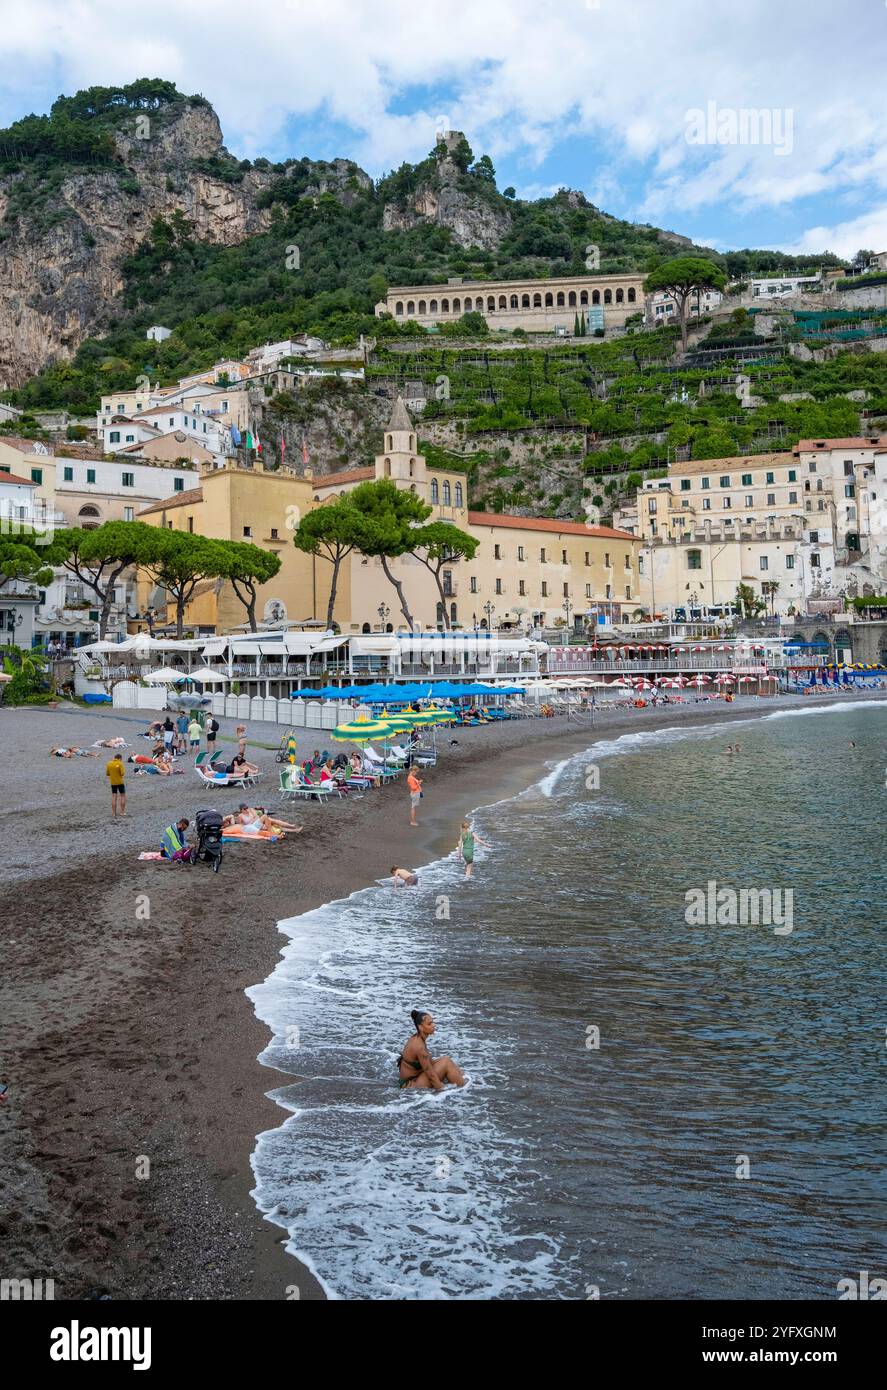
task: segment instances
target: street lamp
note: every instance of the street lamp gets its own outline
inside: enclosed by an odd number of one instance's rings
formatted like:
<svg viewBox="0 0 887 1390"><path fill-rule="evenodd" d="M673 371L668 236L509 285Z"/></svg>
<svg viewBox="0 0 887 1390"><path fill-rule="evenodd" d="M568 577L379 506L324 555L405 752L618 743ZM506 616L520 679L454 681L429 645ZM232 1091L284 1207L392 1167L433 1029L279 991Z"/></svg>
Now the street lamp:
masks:
<svg viewBox="0 0 887 1390"><path fill-rule="evenodd" d="M574 606L567 596L564 600L562 606L566 616L566 626L569 633L570 628L570 618Z"/></svg>
<svg viewBox="0 0 887 1390"><path fill-rule="evenodd" d="M389 607L383 601L379 606L377 611L380 619L380 625L384 628L385 623L389 615L390 611Z"/></svg>
<svg viewBox="0 0 887 1390"><path fill-rule="evenodd" d="M486 615L487 625L487 629L491 631L491 623L492 615L495 611L494 605L488 600L483 606L483 610Z"/></svg>

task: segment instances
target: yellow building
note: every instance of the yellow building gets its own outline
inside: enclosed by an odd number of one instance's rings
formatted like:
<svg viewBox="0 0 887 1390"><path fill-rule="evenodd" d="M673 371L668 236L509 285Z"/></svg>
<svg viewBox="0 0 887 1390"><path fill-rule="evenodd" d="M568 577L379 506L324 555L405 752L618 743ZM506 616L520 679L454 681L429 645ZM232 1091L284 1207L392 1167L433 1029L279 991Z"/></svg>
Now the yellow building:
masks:
<svg viewBox="0 0 887 1390"><path fill-rule="evenodd" d="M291 473L239 468L233 462L223 467L202 470L200 486L157 502L138 514L138 520L170 529L194 533L214 539L246 541L279 555L281 568L277 576L258 590L257 620L325 621L329 595L330 565L294 548L293 535L303 514L314 505L311 481ZM186 625L225 632L244 625L247 613L228 583L209 579L198 591L186 611ZM139 584L139 610L143 612L149 603L162 608L162 596L154 594L144 577ZM343 625L349 621L348 592L343 593L337 606ZM173 620L175 610L171 607L167 619Z"/></svg>
<svg viewBox="0 0 887 1390"><path fill-rule="evenodd" d="M482 513L469 510L466 475L455 470L429 469L403 401L398 400L383 436L384 449L372 466L317 478L235 465L201 471L201 486L156 503L139 514L141 521L221 539L249 541L278 553L283 563L279 575L261 590L257 617L287 617L290 621L325 620L332 572L329 561L297 551L291 542L301 515L374 479L385 479L414 492L431 507L433 521L448 521L480 541L475 557L445 569L442 576L446 613L434 577L416 556L408 555L387 561L391 573L402 585L416 627L433 629L446 624L465 628L583 626L588 614L604 614L615 620L638 607L638 538L624 531L569 521ZM387 578L381 560L353 553L344 563L339 578L334 618L343 633L393 629L406 625L394 585ZM245 623L245 611L228 585L207 581L186 611L187 624L226 631ZM143 584L138 595L140 608L160 599Z"/></svg>
<svg viewBox="0 0 887 1390"><path fill-rule="evenodd" d="M442 572L449 624L467 627L583 625L587 614L605 614L615 620L638 605L638 539L627 532L565 520L532 518L470 511L465 474L429 467L419 451L416 430L402 401L398 400L383 437L384 449L373 466L315 479L313 496L320 504L352 490L362 482L386 478L418 494L432 509L432 521L449 521L480 541L475 557ZM335 613L343 631L360 631L399 626L404 622L395 589L384 573L381 560L350 556L350 627ZM419 559L409 555L387 562L391 573L402 583L413 619L420 627L435 628L443 622L442 601L435 580Z"/></svg>

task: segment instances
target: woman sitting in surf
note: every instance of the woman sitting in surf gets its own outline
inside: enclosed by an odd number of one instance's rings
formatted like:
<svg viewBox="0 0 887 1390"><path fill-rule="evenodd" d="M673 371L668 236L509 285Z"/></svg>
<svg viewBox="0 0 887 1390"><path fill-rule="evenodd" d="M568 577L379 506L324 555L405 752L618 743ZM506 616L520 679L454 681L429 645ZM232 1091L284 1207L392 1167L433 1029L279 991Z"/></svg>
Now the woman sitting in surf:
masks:
<svg viewBox="0 0 887 1390"><path fill-rule="evenodd" d="M414 1009L411 1015L416 1031L408 1040L397 1062L399 1073L398 1088L443 1090L446 1082L462 1087L465 1083L464 1073L448 1055L433 1061L425 1042L435 1031L435 1024L429 1012Z"/></svg>

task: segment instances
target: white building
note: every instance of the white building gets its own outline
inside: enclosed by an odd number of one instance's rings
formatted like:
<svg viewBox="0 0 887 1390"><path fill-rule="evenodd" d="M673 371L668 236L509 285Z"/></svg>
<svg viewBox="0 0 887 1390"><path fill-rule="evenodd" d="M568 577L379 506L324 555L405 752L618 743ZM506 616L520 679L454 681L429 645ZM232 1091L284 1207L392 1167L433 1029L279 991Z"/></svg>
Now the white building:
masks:
<svg viewBox="0 0 887 1390"><path fill-rule="evenodd" d="M169 338L172 334L172 330L162 326L156 325L150 327L146 333L146 339L158 342L162 342Z"/></svg>
<svg viewBox="0 0 887 1390"><path fill-rule="evenodd" d="M115 415L103 419L98 429L105 453L114 454L132 445L143 444L162 434L180 432L199 443L214 454L230 455L234 452L230 427L203 413L197 402L186 409L177 405L159 405L143 410L137 418Z"/></svg>
<svg viewBox="0 0 887 1390"><path fill-rule="evenodd" d="M822 284L822 276L820 272L813 276L792 276L749 278L749 291L752 297L766 299L791 297L819 289Z"/></svg>
<svg viewBox="0 0 887 1390"><path fill-rule="evenodd" d="M662 290L646 297L645 303L647 324L655 324L661 322L677 321L678 309L673 296ZM698 317L710 313L720 305L724 297L721 291L716 289L696 290L691 293L687 306L687 319Z"/></svg>

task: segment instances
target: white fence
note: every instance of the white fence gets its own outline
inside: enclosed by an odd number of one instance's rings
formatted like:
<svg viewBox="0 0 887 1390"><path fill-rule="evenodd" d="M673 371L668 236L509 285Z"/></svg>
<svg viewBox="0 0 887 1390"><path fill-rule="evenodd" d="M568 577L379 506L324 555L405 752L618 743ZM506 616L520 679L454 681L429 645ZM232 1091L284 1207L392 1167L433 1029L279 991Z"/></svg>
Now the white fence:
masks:
<svg viewBox="0 0 887 1390"><path fill-rule="evenodd" d="M270 722L285 726L321 729L332 729L338 724L352 720L360 713L369 713L368 707L362 706L357 710L349 702L256 697L224 695L219 693L212 696L211 708L213 715L248 722Z"/></svg>
<svg viewBox="0 0 887 1390"><path fill-rule="evenodd" d="M144 687L133 681L120 681L114 685L112 695L114 708L143 709L161 711L165 709L168 691L165 686L152 686Z"/></svg>

